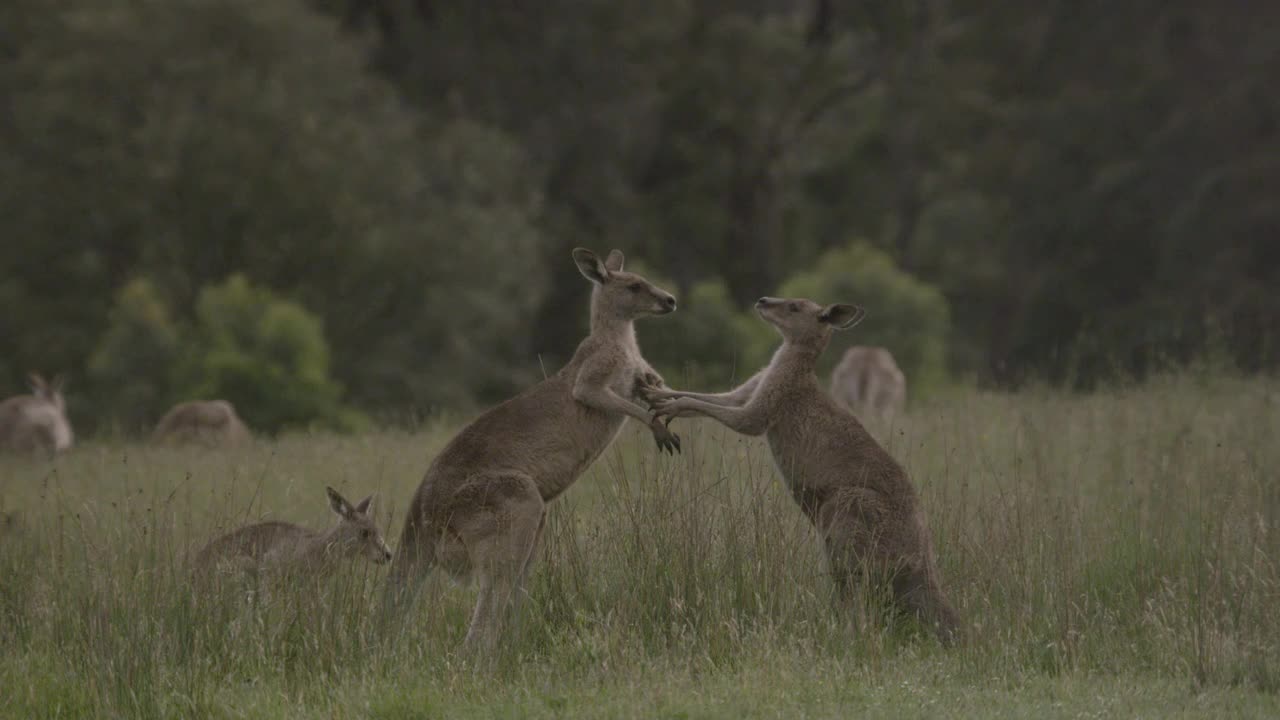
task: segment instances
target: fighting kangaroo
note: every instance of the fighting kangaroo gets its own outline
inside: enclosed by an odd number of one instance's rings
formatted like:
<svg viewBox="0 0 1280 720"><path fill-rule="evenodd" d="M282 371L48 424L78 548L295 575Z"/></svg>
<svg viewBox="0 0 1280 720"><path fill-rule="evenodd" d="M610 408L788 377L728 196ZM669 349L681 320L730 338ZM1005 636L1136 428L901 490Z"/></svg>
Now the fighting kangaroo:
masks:
<svg viewBox="0 0 1280 720"><path fill-rule="evenodd" d="M637 401L645 389L665 387L660 377L642 357L632 324L639 317L670 314L676 307L675 297L636 274L623 271L624 255L615 249L604 262L590 250L576 248L571 254L580 272L592 283L590 333L581 343L569 362L555 374L480 416L451 440L430 465L409 506L401 538L389 577L384 604L384 620L404 612L429 569L438 564L457 580L478 577L479 596L463 646L467 653L488 652L496 646L505 614L522 591L543 528L547 504L563 493L614 440L628 416L649 427L661 451L678 452L681 441Z"/></svg>
<svg viewBox="0 0 1280 720"><path fill-rule="evenodd" d="M903 468L872 438L854 416L837 405L818 385L815 368L835 329L851 328L865 316L862 308L841 304L823 307L809 300L763 298L755 304L760 316L778 330L784 339L769 365L738 388L723 394L703 394L656 389L645 392L661 418L703 416L713 418L736 432L751 436L765 435L777 466L799 506L821 533L832 574L843 597L848 598L858 577L887 578L897 604L932 626L945 643L954 640L959 629L958 617L943 594L931 539L917 496Z"/></svg>

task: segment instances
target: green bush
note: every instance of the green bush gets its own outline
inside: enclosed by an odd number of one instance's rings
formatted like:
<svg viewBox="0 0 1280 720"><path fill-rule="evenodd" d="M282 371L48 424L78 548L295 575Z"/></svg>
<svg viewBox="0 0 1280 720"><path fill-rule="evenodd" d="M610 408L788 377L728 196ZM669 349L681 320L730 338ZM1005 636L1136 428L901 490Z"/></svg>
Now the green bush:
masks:
<svg viewBox="0 0 1280 720"><path fill-rule="evenodd" d="M673 387L687 388L724 387L749 377L758 368L758 353L751 352L762 343L761 337L768 329L743 322L742 313L735 309L725 282L718 278L697 283L679 297L679 309L672 315L639 323L639 331L646 357ZM646 272L646 277L665 287L663 281Z"/></svg>
<svg viewBox="0 0 1280 720"><path fill-rule="evenodd" d="M879 345L889 349L902 369L912 390L929 389L945 381L947 341L950 320L947 302L939 290L902 271L887 254L862 242L856 242L850 246L823 254L812 269L795 275L780 287L779 295L785 297L805 297L820 303L846 302L860 305L867 310L867 318L854 329L836 334L819 367L820 374L825 377L851 345Z"/></svg>
<svg viewBox="0 0 1280 720"><path fill-rule="evenodd" d="M294 302L277 298L270 291L252 286L243 276L235 274L220 285L203 288L196 306L197 323L186 356L178 371L177 390L183 398L222 398L230 401L253 430L273 432L296 427L321 427L337 430L352 430L363 424L361 416L341 405L342 387L330 377L329 352L319 319Z"/></svg>
<svg viewBox="0 0 1280 720"><path fill-rule="evenodd" d="M109 325L97 344L88 362L89 379L96 389L95 398L100 417L110 417L127 429L134 430L149 426L168 408L172 369L180 344L180 329L171 318L168 307L151 282L145 279L134 279L118 291L109 313Z"/></svg>

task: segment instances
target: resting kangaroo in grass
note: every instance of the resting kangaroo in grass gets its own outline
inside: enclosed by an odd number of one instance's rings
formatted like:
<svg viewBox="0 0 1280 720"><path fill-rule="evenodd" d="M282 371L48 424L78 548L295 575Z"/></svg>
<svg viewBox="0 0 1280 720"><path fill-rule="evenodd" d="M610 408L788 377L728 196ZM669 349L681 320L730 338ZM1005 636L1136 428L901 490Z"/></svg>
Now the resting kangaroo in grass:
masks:
<svg viewBox="0 0 1280 720"><path fill-rule="evenodd" d="M604 262L589 250L578 248L571 253L581 273L592 282L590 334L579 345L571 360L557 373L480 416L455 436L433 461L410 503L397 553L389 576L383 612L404 612L429 568L438 564L459 581L476 574L480 592L463 646L467 652L489 651L496 645L505 612L521 591L543 528L547 504L563 493L612 442L628 416L648 426L661 450L676 452L680 441L638 401L644 388L665 386L641 355L632 323L642 316L668 314L676 308L675 298L638 275L623 271L624 255L615 249Z"/></svg>
<svg viewBox="0 0 1280 720"><path fill-rule="evenodd" d="M388 563L392 557L370 511L372 495L354 506L332 488L326 487L330 507L338 517L338 522L326 531L314 531L286 522L262 522L244 526L211 541L198 552L194 561L195 572L205 575L223 569L238 571L316 571L336 560L361 557L378 564Z"/></svg>
<svg viewBox="0 0 1280 720"><path fill-rule="evenodd" d="M710 395L657 389L645 391L661 418L707 416L744 435L765 435L777 466L798 504L821 533L832 574L843 596L848 597L860 573L891 579L891 589L898 605L932 626L945 643L954 640L959 628L958 617L942 593L931 537L914 490L903 468L873 439L853 415L837 405L819 386L814 369L834 330L851 328L865 316L862 308L840 304L823 307L809 300L763 298L755 304L759 314L779 331L784 340L768 367L731 392Z"/></svg>
<svg viewBox="0 0 1280 720"><path fill-rule="evenodd" d="M184 402L174 406L162 417L153 433L153 441L163 443L198 443L213 447L231 447L247 443L253 437L229 401L222 400Z"/></svg>

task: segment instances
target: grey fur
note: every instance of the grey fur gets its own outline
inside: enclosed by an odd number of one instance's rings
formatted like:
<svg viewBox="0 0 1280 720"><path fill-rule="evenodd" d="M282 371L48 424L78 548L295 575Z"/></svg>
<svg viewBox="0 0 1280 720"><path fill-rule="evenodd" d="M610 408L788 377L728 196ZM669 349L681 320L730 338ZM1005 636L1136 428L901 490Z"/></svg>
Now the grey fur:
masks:
<svg viewBox="0 0 1280 720"><path fill-rule="evenodd" d="M887 423L902 412L905 404L906 386L905 376L888 350L882 347L864 346L853 346L846 351L840 362L832 371L830 383L830 393L835 401L864 421L869 419Z"/></svg>
<svg viewBox="0 0 1280 720"><path fill-rule="evenodd" d="M225 400L193 401L177 404L164 415L155 428L152 437L154 442L175 444L196 443L216 447L233 447L249 442L252 438L250 431L237 414L233 405Z"/></svg>
<svg viewBox="0 0 1280 720"><path fill-rule="evenodd" d="M917 495L905 471L867 432L854 416L839 406L819 386L815 372L816 362L829 343L833 330L851 327L862 318L861 309L846 305L820 306L810 300L762 298L756 305L760 315L782 334L784 341L768 366L732 392L712 395L660 390L646 392L661 418L708 416L744 435L765 435L779 470L798 503L821 534L832 573L842 594L848 597L859 577L886 578L897 604L932 626L945 643L957 638L959 618L943 594L931 538Z"/></svg>
<svg viewBox="0 0 1280 720"><path fill-rule="evenodd" d="M12 397L0 402L0 449L21 452L36 452L43 451L51 454L69 449L74 442L74 434L66 414L61 380L57 377L52 384L46 382L39 374L31 373L30 378L32 394Z"/></svg>
<svg viewBox="0 0 1280 720"><path fill-rule="evenodd" d="M222 570L243 571L289 571L318 572L338 560L361 557L378 564L389 562L392 554L376 524L371 508L373 497L369 496L354 506L333 489L326 486L330 506L339 520L325 531L312 530L288 522L270 521L246 525L210 541L195 555L193 567L197 574L206 577Z"/></svg>
<svg viewBox="0 0 1280 720"><path fill-rule="evenodd" d="M675 310L675 298L638 275L623 271L624 255L615 249L604 262L591 251L579 248L572 253L580 272L594 284L591 299L591 330L566 366L548 378L485 413L461 430L435 458L411 501L386 592L384 619L394 621L403 613L429 569L439 564L457 581L477 576L480 592L463 647L469 652L487 652L495 648L508 607L519 600L544 524L547 505L564 492L611 443L629 416L649 427L661 451L677 452L680 440L638 403L643 389L665 387L659 375L643 360L632 325L638 317L666 314Z"/></svg>

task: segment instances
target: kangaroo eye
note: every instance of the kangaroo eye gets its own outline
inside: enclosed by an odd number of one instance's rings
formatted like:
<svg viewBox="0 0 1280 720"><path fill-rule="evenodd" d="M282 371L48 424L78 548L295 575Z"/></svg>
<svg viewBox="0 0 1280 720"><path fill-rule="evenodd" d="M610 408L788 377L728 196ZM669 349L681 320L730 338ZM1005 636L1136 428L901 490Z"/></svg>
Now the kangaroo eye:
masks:
<svg viewBox="0 0 1280 720"><path fill-rule="evenodd" d="M799 308L798 304L794 303L790 304L789 308L791 312L798 312Z"/></svg>
<svg viewBox="0 0 1280 720"><path fill-rule="evenodd" d="M627 287L631 292L639 292L643 289L643 285L640 283L633 283Z"/></svg>

